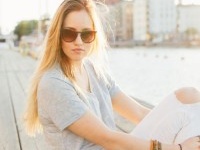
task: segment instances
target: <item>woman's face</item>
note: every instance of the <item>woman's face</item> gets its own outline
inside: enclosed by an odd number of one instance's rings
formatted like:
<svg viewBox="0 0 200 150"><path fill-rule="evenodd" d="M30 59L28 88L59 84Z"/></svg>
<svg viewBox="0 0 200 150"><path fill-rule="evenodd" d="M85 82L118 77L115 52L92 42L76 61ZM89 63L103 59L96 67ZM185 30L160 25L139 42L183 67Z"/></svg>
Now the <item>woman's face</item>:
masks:
<svg viewBox="0 0 200 150"><path fill-rule="evenodd" d="M68 58L69 58L71 62L75 62L83 60L83 59L90 51L92 46L92 42L91 41L95 34L96 33L92 33L89 31L94 31L93 27L93 23L90 17L86 11L85 10L82 10L78 11L74 11L68 14L64 20L63 26L61 32L62 37L61 39L61 43L63 51ZM77 38L76 35L73 31L78 32L83 32L82 35L79 33L78 34ZM87 42L89 41L90 43Z"/></svg>

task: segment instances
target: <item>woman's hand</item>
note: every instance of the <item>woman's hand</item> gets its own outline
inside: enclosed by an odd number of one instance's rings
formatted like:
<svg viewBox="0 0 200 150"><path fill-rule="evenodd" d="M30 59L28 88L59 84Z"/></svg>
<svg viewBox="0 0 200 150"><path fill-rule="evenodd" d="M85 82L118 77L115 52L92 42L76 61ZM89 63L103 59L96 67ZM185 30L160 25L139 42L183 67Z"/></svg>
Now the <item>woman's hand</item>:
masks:
<svg viewBox="0 0 200 150"><path fill-rule="evenodd" d="M198 136L190 138L182 143L181 142L182 150L200 150L200 136ZM179 149L181 150L181 148Z"/></svg>

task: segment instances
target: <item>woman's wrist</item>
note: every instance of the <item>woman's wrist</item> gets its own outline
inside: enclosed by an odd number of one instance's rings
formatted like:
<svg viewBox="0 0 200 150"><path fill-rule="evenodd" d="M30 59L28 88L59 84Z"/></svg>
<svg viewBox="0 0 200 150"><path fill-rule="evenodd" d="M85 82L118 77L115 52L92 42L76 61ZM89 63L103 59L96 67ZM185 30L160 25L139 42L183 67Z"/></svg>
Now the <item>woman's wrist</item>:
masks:
<svg viewBox="0 0 200 150"><path fill-rule="evenodd" d="M180 150L180 149L179 145L170 145L174 148L169 148L169 150Z"/></svg>
<svg viewBox="0 0 200 150"><path fill-rule="evenodd" d="M160 150L182 150L182 145L169 145L169 144L163 144L163 143L161 143L161 149ZM156 148L155 150L157 150ZM153 150L154 150L154 149ZM159 149L158 150L159 150Z"/></svg>

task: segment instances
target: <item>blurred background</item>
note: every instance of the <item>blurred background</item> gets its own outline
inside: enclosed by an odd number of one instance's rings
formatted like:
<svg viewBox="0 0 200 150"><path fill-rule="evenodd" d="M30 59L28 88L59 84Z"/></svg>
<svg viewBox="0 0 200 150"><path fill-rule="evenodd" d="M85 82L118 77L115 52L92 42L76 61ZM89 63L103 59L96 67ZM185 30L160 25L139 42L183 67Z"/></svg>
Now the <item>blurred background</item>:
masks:
<svg viewBox="0 0 200 150"><path fill-rule="evenodd" d="M106 0L102 2L107 4L109 11L100 10L100 14L106 16L105 30L106 30L110 44L115 47L121 46L125 47L130 46L136 46L140 45L145 46L157 45L182 46L199 45L200 34L200 20L198 19L200 16L200 0ZM39 0L31 1L21 0L17 1L11 0L0 0L0 32L1 38L5 38L7 40L14 40L14 43L17 47L21 40L28 41L33 40L32 44L38 40L42 40L46 32L52 17L56 9L63 0Z"/></svg>
<svg viewBox="0 0 200 150"><path fill-rule="evenodd" d="M96 2L100 1L106 4L106 8L104 5L99 5L99 13L102 19L107 38L111 47L108 49L108 53L111 73L121 88L129 95L134 97L143 104L149 107L157 105L164 97L180 87L191 87L200 88L200 13L200 0L104 0L95 0ZM44 38L56 9L63 0L36 0L32 1L24 0L0 0L0 105L0 150L46 150L44 140L42 135L35 138L29 138L25 132L23 124L23 117L27 101L27 90L31 76L32 76L38 61ZM118 128L123 131L129 132L133 129L134 125L121 118L116 115L116 123Z"/></svg>

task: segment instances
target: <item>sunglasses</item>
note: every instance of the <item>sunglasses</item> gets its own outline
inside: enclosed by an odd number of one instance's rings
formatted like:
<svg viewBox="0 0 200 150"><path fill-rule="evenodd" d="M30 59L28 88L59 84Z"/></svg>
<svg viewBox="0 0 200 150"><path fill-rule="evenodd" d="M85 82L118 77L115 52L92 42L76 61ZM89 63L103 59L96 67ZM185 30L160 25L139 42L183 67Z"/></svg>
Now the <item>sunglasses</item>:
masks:
<svg viewBox="0 0 200 150"><path fill-rule="evenodd" d="M91 43L93 40L94 42L96 31L85 31L79 32L69 29L62 29L61 32L62 39L66 42L71 42L75 41L79 33L80 35L80 36L83 42L86 43Z"/></svg>

